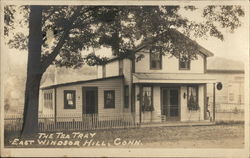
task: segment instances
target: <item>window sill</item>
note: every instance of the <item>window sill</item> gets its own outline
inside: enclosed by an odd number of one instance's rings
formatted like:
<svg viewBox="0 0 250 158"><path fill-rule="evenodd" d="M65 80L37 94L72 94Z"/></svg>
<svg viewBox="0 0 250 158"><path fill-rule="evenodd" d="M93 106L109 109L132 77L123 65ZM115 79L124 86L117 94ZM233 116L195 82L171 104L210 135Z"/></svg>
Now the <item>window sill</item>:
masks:
<svg viewBox="0 0 250 158"><path fill-rule="evenodd" d="M162 68L159 69L155 68L150 68L150 70L162 70Z"/></svg>
<svg viewBox="0 0 250 158"><path fill-rule="evenodd" d="M179 68L179 70L186 70L187 71L191 69L186 68L188 69L183 68Z"/></svg>

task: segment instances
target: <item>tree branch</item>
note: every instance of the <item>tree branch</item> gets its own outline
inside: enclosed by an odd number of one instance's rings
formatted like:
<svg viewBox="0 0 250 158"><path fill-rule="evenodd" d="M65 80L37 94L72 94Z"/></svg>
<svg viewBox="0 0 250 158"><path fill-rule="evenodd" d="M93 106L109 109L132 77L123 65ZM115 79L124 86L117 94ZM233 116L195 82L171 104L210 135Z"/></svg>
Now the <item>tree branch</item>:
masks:
<svg viewBox="0 0 250 158"><path fill-rule="evenodd" d="M54 60L58 54L59 54L60 50L64 44L66 39L67 39L70 31L71 30L74 23L80 13L81 12L79 12L81 8L79 7L77 7L76 11L74 13L71 17L67 24L66 25L65 29L59 41L53 51L46 57L44 61L42 61L42 72L45 72L46 70L49 66Z"/></svg>
<svg viewBox="0 0 250 158"><path fill-rule="evenodd" d="M155 43L156 42L162 37L166 36L166 34L168 34L172 32L173 32L181 36L186 40L190 41L191 42L195 45L200 46L197 43L178 31L179 30L168 28L170 29L168 29L165 31L153 37L148 38L145 40L139 45L134 48L135 49L128 50L128 53L134 57L134 54L140 51L145 48L151 44Z"/></svg>

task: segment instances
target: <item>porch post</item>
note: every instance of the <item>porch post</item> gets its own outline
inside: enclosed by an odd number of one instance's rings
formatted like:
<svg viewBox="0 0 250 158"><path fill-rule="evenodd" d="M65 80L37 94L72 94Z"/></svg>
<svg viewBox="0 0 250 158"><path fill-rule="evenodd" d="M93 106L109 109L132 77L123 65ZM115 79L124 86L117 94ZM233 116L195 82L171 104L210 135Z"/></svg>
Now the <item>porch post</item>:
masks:
<svg viewBox="0 0 250 158"><path fill-rule="evenodd" d="M143 97L142 92L142 86L140 83L139 88L139 100L140 98L139 103L140 106L139 107L139 120L141 125L142 121L142 95Z"/></svg>
<svg viewBox="0 0 250 158"><path fill-rule="evenodd" d="M213 121L215 121L215 95L216 97L215 92L215 84L217 83L213 83Z"/></svg>

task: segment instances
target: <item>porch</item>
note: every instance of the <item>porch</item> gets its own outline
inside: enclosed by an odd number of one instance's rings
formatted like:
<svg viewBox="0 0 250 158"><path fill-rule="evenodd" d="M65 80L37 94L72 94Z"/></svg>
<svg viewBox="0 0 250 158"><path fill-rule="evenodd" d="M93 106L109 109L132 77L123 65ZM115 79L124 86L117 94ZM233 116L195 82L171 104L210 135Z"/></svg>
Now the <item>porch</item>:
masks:
<svg viewBox="0 0 250 158"><path fill-rule="evenodd" d="M208 79L204 74L168 74L146 73L135 73L133 77L134 81L135 89L135 94L136 102L135 100L136 121L141 124L148 123L160 123L176 121L185 123L195 121L207 121L209 122L212 118L211 113L207 113L207 106L206 89L207 83L211 83L214 81L212 79Z"/></svg>

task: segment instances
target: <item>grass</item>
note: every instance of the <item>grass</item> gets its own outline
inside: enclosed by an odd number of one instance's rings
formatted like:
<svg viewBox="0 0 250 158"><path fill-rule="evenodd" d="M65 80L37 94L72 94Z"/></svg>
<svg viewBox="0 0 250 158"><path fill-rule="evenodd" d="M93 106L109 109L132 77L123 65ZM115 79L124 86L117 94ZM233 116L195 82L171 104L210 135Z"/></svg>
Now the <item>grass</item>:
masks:
<svg viewBox="0 0 250 158"><path fill-rule="evenodd" d="M84 131L84 133L90 133L88 132L96 133L94 140L97 141L97 140L107 142L113 142L116 137L126 141L133 140L140 140L142 143L142 145L137 147L155 147L178 148L182 147L184 148L188 148L192 147L197 148L211 148L215 147L224 148L230 147L231 148L242 148L244 145L244 125L240 123L236 124L225 124L221 123L216 125L210 126L197 126L175 127L149 127L141 128L119 129L102 130L92 131ZM47 146L34 145L32 146L25 146L28 147L45 147ZM64 133L70 134L73 132L65 132ZM11 147L7 142L6 145L9 147ZM52 145L48 147L53 147Z"/></svg>

